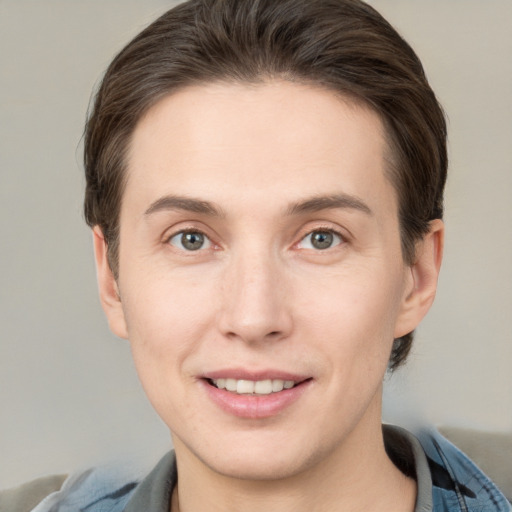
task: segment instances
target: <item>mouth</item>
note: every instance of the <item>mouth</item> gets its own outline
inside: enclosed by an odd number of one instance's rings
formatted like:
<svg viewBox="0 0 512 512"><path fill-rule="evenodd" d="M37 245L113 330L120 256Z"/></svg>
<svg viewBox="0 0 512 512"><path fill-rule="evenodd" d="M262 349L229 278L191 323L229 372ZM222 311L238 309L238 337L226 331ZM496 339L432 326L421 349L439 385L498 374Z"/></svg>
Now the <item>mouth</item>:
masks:
<svg viewBox="0 0 512 512"><path fill-rule="evenodd" d="M263 396L281 392L285 390L291 389L305 381L299 381L276 379L253 380L226 378L219 378L217 379L207 379L208 383L212 386L218 389L223 390L239 395L246 395Z"/></svg>
<svg viewBox="0 0 512 512"><path fill-rule="evenodd" d="M293 375L279 371L266 371L259 375L241 370L222 370L205 376L200 379L210 400L231 416L247 419L262 419L276 416L288 409L306 393L313 381L313 377Z"/></svg>

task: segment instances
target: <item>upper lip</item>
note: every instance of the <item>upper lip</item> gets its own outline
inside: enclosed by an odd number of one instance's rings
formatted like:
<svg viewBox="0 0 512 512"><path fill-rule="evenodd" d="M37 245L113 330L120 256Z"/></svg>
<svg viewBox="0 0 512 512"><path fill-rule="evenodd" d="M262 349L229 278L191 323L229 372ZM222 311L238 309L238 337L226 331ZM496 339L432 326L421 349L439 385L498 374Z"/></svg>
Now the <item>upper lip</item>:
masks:
<svg viewBox="0 0 512 512"><path fill-rule="evenodd" d="M225 369L217 370L202 374L200 378L214 380L225 378L240 380L260 381L265 380L274 380L293 381L296 383L309 379L311 376L274 369L270 369L254 371L237 368L229 368Z"/></svg>

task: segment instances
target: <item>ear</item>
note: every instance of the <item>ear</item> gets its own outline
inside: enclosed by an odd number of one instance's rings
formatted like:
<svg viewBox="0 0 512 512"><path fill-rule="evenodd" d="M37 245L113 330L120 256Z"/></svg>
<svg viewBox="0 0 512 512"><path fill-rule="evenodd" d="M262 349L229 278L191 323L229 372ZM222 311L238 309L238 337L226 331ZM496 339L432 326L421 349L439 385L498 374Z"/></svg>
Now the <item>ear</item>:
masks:
<svg viewBox="0 0 512 512"><path fill-rule="evenodd" d="M437 288L437 283L442 260L444 241L444 223L439 219L431 221L429 231L422 240L417 243L414 263L407 270L406 283L400 311L395 328L395 339L405 335L413 331L428 312L434 300Z"/></svg>
<svg viewBox="0 0 512 512"><path fill-rule="evenodd" d="M111 330L116 336L127 339L128 337L127 328L120 296L118 286L109 264L107 254L107 244L99 226L93 227L93 240L99 290L100 300Z"/></svg>

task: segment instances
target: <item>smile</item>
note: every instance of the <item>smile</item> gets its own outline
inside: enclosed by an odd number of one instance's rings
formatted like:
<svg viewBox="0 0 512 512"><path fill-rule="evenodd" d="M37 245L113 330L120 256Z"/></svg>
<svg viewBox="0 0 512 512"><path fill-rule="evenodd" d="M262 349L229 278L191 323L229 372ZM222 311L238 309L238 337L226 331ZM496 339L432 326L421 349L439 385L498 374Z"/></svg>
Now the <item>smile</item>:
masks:
<svg viewBox="0 0 512 512"><path fill-rule="evenodd" d="M229 372L219 372L213 375L203 376L199 381L202 385L207 397L222 410L232 416L248 419L262 419L272 417L282 413L300 399L312 387L314 379L310 377L296 376L289 374L275 375L283 372L265 372L267 375L249 375L245 372L233 370ZM282 378L264 378L270 377L269 373Z"/></svg>
<svg viewBox="0 0 512 512"><path fill-rule="evenodd" d="M224 389L230 392L242 395L267 395L280 392L284 390L293 388L297 383L292 380L271 379L252 381L254 380L240 380L229 378L221 378L217 379L211 379L210 383L218 389Z"/></svg>

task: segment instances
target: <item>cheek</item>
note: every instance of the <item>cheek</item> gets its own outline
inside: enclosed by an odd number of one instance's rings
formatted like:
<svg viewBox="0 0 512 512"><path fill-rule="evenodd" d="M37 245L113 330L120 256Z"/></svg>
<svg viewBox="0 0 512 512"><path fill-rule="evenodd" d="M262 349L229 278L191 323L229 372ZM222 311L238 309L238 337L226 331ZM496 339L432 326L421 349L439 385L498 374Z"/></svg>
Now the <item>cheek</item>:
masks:
<svg viewBox="0 0 512 512"><path fill-rule="evenodd" d="M187 363L200 348L201 340L206 338L205 332L208 327L211 316L207 306L212 301L204 301L194 290L161 281L157 282L146 281L145 286L139 288L141 293L124 298L124 309L127 322L130 345L136 370L147 397L164 422L170 425L178 418L185 418L194 413L188 407L187 393L193 376L186 373Z"/></svg>
<svg viewBox="0 0 512 512"><path fill-rule="evenodd" d="M399 272L373 272L352 268L351 271L329 276L318 281L316 286L301 290L300 294L303 298L299 309L303 317L303 325L306 325L311 337L323 344L328 343L332 345L329 349L330 353L368 360L384 360L386 364L393 340L394 327L401 301L401 289Z"/></svg>
<svg viewBox="0 0 512 512"><path fill-rule="evenodd" d="M164 279L157 279L147 274L140 281L144 284L127 283L130 287L131 293L123 298L123 305L134 361L142 380L147 379L156 379L160 375L174 375L179 371L187 357L196 351L212 321L212 313L211 306L214 302L209 298L209 291L196 285L189 280L184 282L177 277Z"/></svg>

